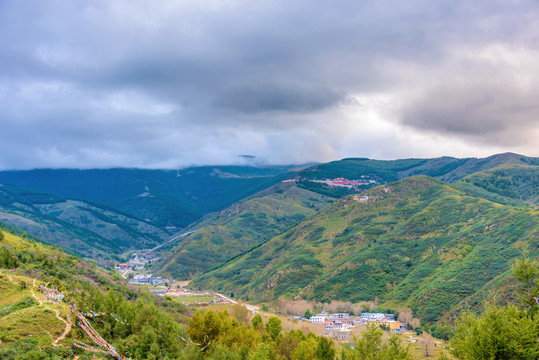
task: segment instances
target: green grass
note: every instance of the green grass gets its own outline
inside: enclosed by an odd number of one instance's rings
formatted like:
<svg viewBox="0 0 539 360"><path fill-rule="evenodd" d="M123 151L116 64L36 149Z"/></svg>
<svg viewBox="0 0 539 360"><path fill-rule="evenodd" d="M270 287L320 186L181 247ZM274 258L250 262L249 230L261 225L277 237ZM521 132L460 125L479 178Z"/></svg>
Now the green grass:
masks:
<svg viewBox="0 0 539 360"><path fill-rule="evenodd" d="M181 296L172 296L173 299L182 303L191 304L195 302L209 302L214 301L220 299L216 296L212 295L183 295Z"/></svg>
<svg viewBox="0 0 539 360"><path fill-rule="evenodd" d="M62 334L65 328L65 324L56 318L53 311L44 307L35 307L26 308L8 315L4 317L0 318L0 338L5 347L10 343L30 337L38 341L38 346L43 347L50 347L53 340Z"/></svg>

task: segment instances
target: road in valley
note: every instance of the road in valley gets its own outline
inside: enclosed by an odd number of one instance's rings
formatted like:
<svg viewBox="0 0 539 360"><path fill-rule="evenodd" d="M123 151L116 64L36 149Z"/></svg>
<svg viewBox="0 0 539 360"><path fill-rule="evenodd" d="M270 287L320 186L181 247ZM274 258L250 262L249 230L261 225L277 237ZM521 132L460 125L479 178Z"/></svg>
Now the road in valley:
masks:
<svg viewBox="0 0 539 360"><path fill-rule="evenodd" d="M181 237L184 237L196 232L198 230L194 230L192 231L191 231L177 235L168 241L153 248L149 250L149 251L145 253L148 254L161 247Z"/></svg>

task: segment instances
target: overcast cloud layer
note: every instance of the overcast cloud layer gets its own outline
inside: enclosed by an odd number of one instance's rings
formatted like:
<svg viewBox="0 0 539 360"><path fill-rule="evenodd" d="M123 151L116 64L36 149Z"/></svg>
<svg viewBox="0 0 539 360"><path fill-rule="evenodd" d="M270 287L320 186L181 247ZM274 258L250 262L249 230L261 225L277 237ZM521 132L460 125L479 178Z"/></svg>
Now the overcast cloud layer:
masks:
<svg viewBox="0 0 539 360"><path fill-rule="evenodd" d="M410 157L459 156L484 156L507 151L539 156L539 4L534 1L286 1L276 0L242 1L214 0L206 1L33 1L3 0L0 9L0 169L22 169L40 167L114 167L174 168L191 165L237 163L241 154L251 154L273 163L297 163L357 156L385 159Z"/></svg>

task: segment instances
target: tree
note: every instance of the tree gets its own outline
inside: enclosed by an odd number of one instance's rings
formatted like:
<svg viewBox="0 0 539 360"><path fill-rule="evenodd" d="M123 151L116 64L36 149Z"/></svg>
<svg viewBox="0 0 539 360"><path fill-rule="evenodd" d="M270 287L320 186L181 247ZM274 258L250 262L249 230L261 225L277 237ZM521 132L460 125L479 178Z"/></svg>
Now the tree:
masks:
<svg viewBox="0 0 539 360"><path fill-rule="evenodd" d="M318 360L334 360L335 356L335 350L333 346L333 342L329 339L322 336L318 338L318 343L316 349L316 356Z"/></svg>
<svg viewBox="0 0 539 360"><path fill-rule="evenodd" d="M316 338L310 337L304 341L300 342L292 354L291 359L294 360L312 360L316 358L315 350L317 346Z"/></svg>
<svg viewBox="0 0 539 360"><path fill-rule="evenodd" d="M525 252L523 260L517 260L512 267L513 277L520 282L519 291L522 311L512 304L503 307L495 305L495 299L491 302L485 304L485 311L479 316L471 312L465 312L456 322L455 334L451 342L453 349L452 353L459 359L465 360L486 359L539 359L539 322L536 315L538 310L534 298L539 291L538 286L539 263L536 259L528 260Z"/></svg>
<svg viewBox="0 0 539 360"><path fill-rule="evenodd" d="M251 322L252 322L253 327L258 330L262 330L263 328L263 321L261 315L257 313L253 318Z"/></svg>
<svg viewBox="0 0 539 360"><path fill-rule="evenodd" d="M497 359L526 360L539 359L539 327L536 321L522 312L514 305L509 305L505 307L500 307L493 304L487 304L484 312L480 317L470 312L464 313L456 323L455 335L451 341L453 349L452 353L460 360Z"/></svg>
<svg viewBox="0 0 539 360"><path fill-rule="evenodd" d="M249 321L249 310L244 306L240 304L235 304L232 311L234 316L237 320L239 323L247 325Z"/></svg>
<svg viewBox="0 0 539 360"><path fill-rule="evenodd" d="M374 324L368 324L360 339L356 338L357 346L352 350L344 350L343 353L342 359L353 360L412 360L410 345L406 347L403 346L400 338L396 334L392 334L388 340L383 342L382 338L383 332Z"/></svg>
<svg viewBox="0 0 539 360"><path fill-rule="evenodd" d="M292 330L285 333L277 345L277 351L279 355L283 356L287 359L290 360L293 352L297 347L301 341L307 339L301 330Z"/></svg>
<svg viewBox="0 0 539 360"><path fill-rule="evenodd" d="M269 334L274 341L280 333L282 329L282 325L280 319L272 315L269 319L268 323L266 323L266 330Z"/></svg>
<svg viewBox="0 0 539 360"><path fill-rule="evenodd" d="M2 230L0 230L0 242L4 240L5 239L4 234Z"/></svg>
<svg viewBox="0 0 539 360"><path fill-rule="evenodd" d="M356 339L357 341L357 345L354 350L355 355L357 355L357 359L364 360L375 360L379 359L378 355L381 350L382 344L382 338L383 332L374 324L368 324L360 339Z"/></svg>
<svg viewBox="0 0 539 360"><path fill-rule="evenodd" d="M275 350L270 344L266 343L259 343L253 352L250 352L247 358L247 360L272 360L276 359L276 355Z"/></svg>
<svg viewBox="0 0 539 360"><path fill-rule="evenodd" d="M310 309L307 309L304 314L303 317L307 319L308 319L314 315L311 311Z"/></svg>
<svg viewBox="0 0 539 360"><path fill-rule="evenodd" d="M525 252L523 259L517 260L512 267L514 278L520 282L519 289L519 298L522 304L522 307L525 308L530 317L534 318L539 310L539 306L536 299L539 297L539 282L538 278L539 270L539 261L536 259L530 260L526 258L528 252Z"/></svg>
<svg viewBox="0 0 539 360"><path fill-rule="evenodd" d="M432 354L433 339L431 335L425 332L421 334L421 339L424 345L425 355L425 357L430 357Z"/></svg>
<svg viewBox="0 0 539 360"><path fill-rule="evenodd" d="M405 347L403 346L401 338L396 334L392 334L385 344L383 346L382 355L385 359L394 360L412 360L413 358L411 352L411 344L409 344Z"/></svg>

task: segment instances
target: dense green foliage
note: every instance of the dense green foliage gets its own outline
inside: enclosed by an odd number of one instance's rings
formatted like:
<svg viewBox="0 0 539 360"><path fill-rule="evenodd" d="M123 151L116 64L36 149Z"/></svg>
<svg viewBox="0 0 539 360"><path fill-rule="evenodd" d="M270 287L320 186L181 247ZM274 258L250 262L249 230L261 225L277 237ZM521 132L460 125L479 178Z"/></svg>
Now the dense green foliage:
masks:
<svg viewBox="0 0 539 360"><path fill-rule="evenodd" d="M152 247L162 242L169 237L169 233L157 227L114 210L101 206L48 194L18 186L6 184L0 184L0 219L18 227L52 244L60 246L73 252L84 256L105 258L113 254L117 254L129 249L136 249Z"/></svg>
<svg viewBox="0 0 539 360"><path fill-rule="evenodd" d="M356 346L351 349L344 348L342 359L351 360L409 360L413 359L411 353L411 347L410 343L406 348L402 343L402 341L396 334L392 334L386 341L382 340L383 333L376 324L367 325L367 326L361 337L356 340Z"/></svg>
<svg viewBox="0 0 539 360"><path fill-rule="evenodd" d="M539 205L539 167L535 166L518 166L514 165L501 167L488 171L480 172L467 177L455 184L455 187L468 193L483 197L490 200L504 204L524 204Z"/></svg>
<svg viewBox="0 0 539 360"><path fill-rule="evenodd" d="M162 260L153 267L158 270L177 279L184 279L207 270L251 248L268 240L300 222L328 204L329 198L297 188L293 183L281 183L254 195L222 211L211 214L190 228L198 229L195 233L184 239L175 247L164 254Z"/></svg>
<svg viewBox="0 0 539 360"><path fill-rule="evenodd" d="M27 281L21 281L25 286L16 287L11 284L10 276L23 276L49 282L51 287L55 286L67 296L66 302L76 304L77 310L110 313L114 313L127 324L121 323L109 316L98 317L91 320L93 326L101 335L122 352L141 359L176 358L181 354L182 345L172 332L183 333L179 324L187 324L186 308L178 302L151 296L129 287L115 275L104 272L98 268L60 250L9 234L4 234L5 239L0 245L0 252L15 255L17 272L12 275L4 275L0 273L0 302L5 302L4 296L11 296L15 301L0 312L0 359L52 359L73 357L73 352L82 353L78 350L66 349L56 349L50 346L38 350L38 342L17 338L17 334L1 328L3 318L15 319L19 317L24 318L30 310L36 323L47 312L32 296L21 297L17 294L28 294ZM67 342L76 339L91 343L79 327L73 327L67 338ZM40 357L31 357L38 353Z"/></svg>
<svg viewBox="0 0 539 360"><path fill-rule="evenodd" d="M147 219L152 223L163 228L169 226L182 228L197 220L203 215L226 207L250 195L267 188L287 177L286 172L294 168L290 166L258 167L238 166L216 166L214 167L197 167L175 170L110 169L104 170L75 170L70 169L56 170L4 171L0 172L0 181L24 186L73 199L79 199L108 206L126 213L139 219Z"/></svg>
<svg viewBox="0 0 539 360"><path fill-rule="evenodd" d="M346 300L353 302L378 299L387 307L408 306L428 325L440 322L462 306L478 306L491 289L499 288L507 293L506 284L512 261L519 256L521 247L529 246L535 256L539 249L538 213L536 209L497 204L465 194L434 179L425 177L413 177L366 191L369 200L363 203L353 196L346 197L323 209L313 217L255 249L195 279L191 284L207 289L226 289L235 293L238 297L258 301L275 300L281 297L311 299L319 301Z"/></svg>
<svg viewBox="0 0 539 360"><path fill-rule="evenodd" d="M519 260L512 266L513 276L519 283L520 301L521 309L519 310L515 304L509 304L505 306L499 306L495 304L493 299L485 307L485 311L479 316L469 311L462 314L455 324L455 334L451 341L454 355L461 360L471 360L494 359L528 360L539 359L539 305L535 299L539 296L539 262L538 258L531 260L525 258Z"/></svg>

